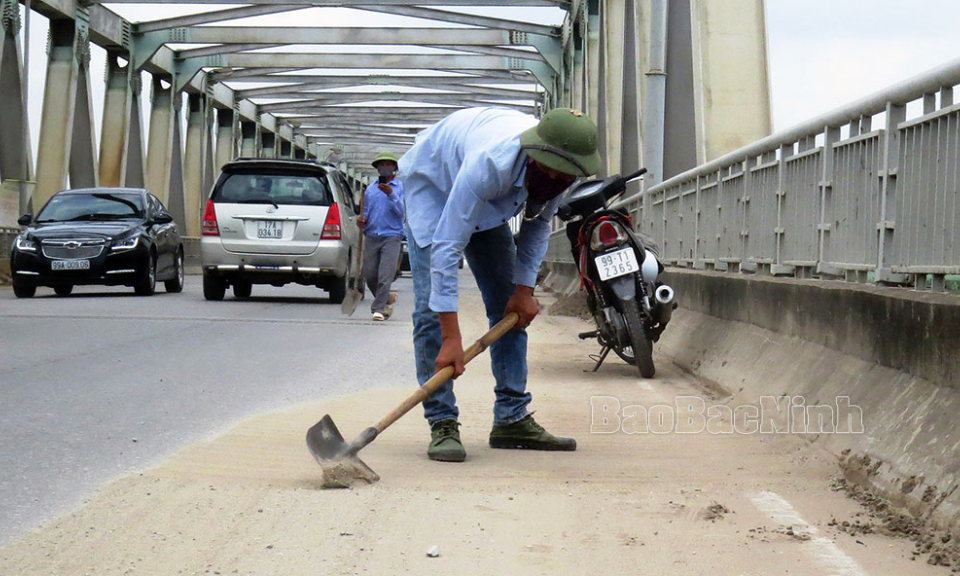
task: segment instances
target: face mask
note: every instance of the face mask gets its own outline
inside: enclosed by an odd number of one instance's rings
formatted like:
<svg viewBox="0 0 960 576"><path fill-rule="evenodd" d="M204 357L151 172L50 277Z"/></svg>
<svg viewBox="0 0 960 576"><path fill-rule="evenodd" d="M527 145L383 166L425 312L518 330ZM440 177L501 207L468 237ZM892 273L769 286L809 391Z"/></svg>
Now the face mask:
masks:
<svg viewBox="0 0 960 576"><path fill-rule="evenodd" d="M392 177L396 171L392 168L387 166L381 166L377 168L377 169L380 176L387 177Z"/></svg>
<svg viewBox="0 0 960 576"><path fill-rule="evenodd" d="M526 175L526 185L529 201L535 204L541 204L553 199L562 193L569 187L571 183L563 180L554 179L539 169L536 163L530 162L528 165Z"/></svg>

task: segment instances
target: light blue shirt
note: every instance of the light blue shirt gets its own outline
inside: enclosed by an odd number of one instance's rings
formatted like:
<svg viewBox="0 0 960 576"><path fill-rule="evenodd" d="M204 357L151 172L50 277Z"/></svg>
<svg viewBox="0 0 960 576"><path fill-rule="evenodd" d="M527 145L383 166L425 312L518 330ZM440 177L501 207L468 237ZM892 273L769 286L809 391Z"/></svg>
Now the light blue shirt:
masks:
<svg viewBox="0 0 960 576"><path fill-rule="evenodd" d="M364 230L364 235L382 237L403 236L404 207L403 202L403 186L399 179L394 178L388 183L394 191L389 195L380 190L377 181L372 182L365 190L364 207L363 217L367 220Z"/></svg>
<svg viewBox="0 0 960 576"><path fill-rule="evenodd" d="M457 311L457 271L461 256L473 233L501 226L523 210L528 195L524 185L527 157L520 147L520 133L537 124L537 118L508 108L489 107L460 110L419 133L412 148L400 159L399 165L405 184L406 218L414 238L407 238L421 247L431 246L431 285L430 308L437 312ZM530 207L536 217L522 222L517 245L517 260L513 281L517 285L534 286L539 268L546 251L550 233L550 223L560 201L558 197L545 204Z"/></svg>

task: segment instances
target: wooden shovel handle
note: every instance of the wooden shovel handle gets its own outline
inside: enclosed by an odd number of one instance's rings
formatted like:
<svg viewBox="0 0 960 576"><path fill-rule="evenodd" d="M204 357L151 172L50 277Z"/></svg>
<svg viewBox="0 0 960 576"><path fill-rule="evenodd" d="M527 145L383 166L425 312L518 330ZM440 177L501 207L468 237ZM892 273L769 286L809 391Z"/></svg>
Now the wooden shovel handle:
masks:
<svg viewBox="0 0 960 576"><path fill-rule="evenodd" d="M362 288L363 282L362 278L363 264L364 257L363 256L363 249L365 233L365 226L364 229L359 229L360 235L358 242L358 249L359 259L356 279L354 281L354 289L358 289L357 284ZM365 189L361 194L359 205L359 213L358 218L364 218Z"/></svg>
<svg viewBox="0 0 960 576"><path fill-rule="evenodd" d="M421 403L445 382L453 376L454 370L453 366L448 366L438 372L419 388L399 406L387 415L374 426L379 434L415 406ZM480 354L517 324L519 317L516 313L511 313L506 316L485 334L464 351L464 364L468 363L474 358Z"/></svg>

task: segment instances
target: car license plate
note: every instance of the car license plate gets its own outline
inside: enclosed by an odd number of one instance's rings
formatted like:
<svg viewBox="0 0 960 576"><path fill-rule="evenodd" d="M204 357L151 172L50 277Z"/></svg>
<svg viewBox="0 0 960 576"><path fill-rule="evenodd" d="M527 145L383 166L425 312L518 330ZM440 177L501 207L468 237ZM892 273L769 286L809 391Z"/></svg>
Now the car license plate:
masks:
<svg viewBox="0 0 960 576"><path fill-rule="evenodd" d="M257 237L263 239L281 239L283 234L282 221L272 221L268 220L266 221L258 221Z"/></svg>
<svg viewBox="0 0 960 576"><path fill-rule="evenodd" d="M600 275L600 279L604 281L613 278L639 271L639 267L634 249L632 247L595 257L595 263Z"/></svg>
<svg viewBox="0 0 960 576"><path fill-rule="evenodd" d="M90 260L55 260L51 262L51 270L86 270L90 269Z"/></svg>

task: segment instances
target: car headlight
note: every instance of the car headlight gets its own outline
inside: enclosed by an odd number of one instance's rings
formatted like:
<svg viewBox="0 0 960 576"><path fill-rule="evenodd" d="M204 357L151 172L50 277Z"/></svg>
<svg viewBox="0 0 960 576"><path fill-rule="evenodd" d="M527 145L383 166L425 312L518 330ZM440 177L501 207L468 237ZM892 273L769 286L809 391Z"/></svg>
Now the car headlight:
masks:
<svg viewBox="0 0 960 576"><path fill-rule="evenodd" d="M15 244L15 248L20 251L25 252L37 252L37 244L35 241L28 238L22 235L16 237Z"/></svg>
<svg viewBox="0 0 960 576"><path fill-rule="evenodd" d="M112 252L119 252L131 250L137 247L139 244L140 235L128 238L114 241L112 245Z"/></svg>

